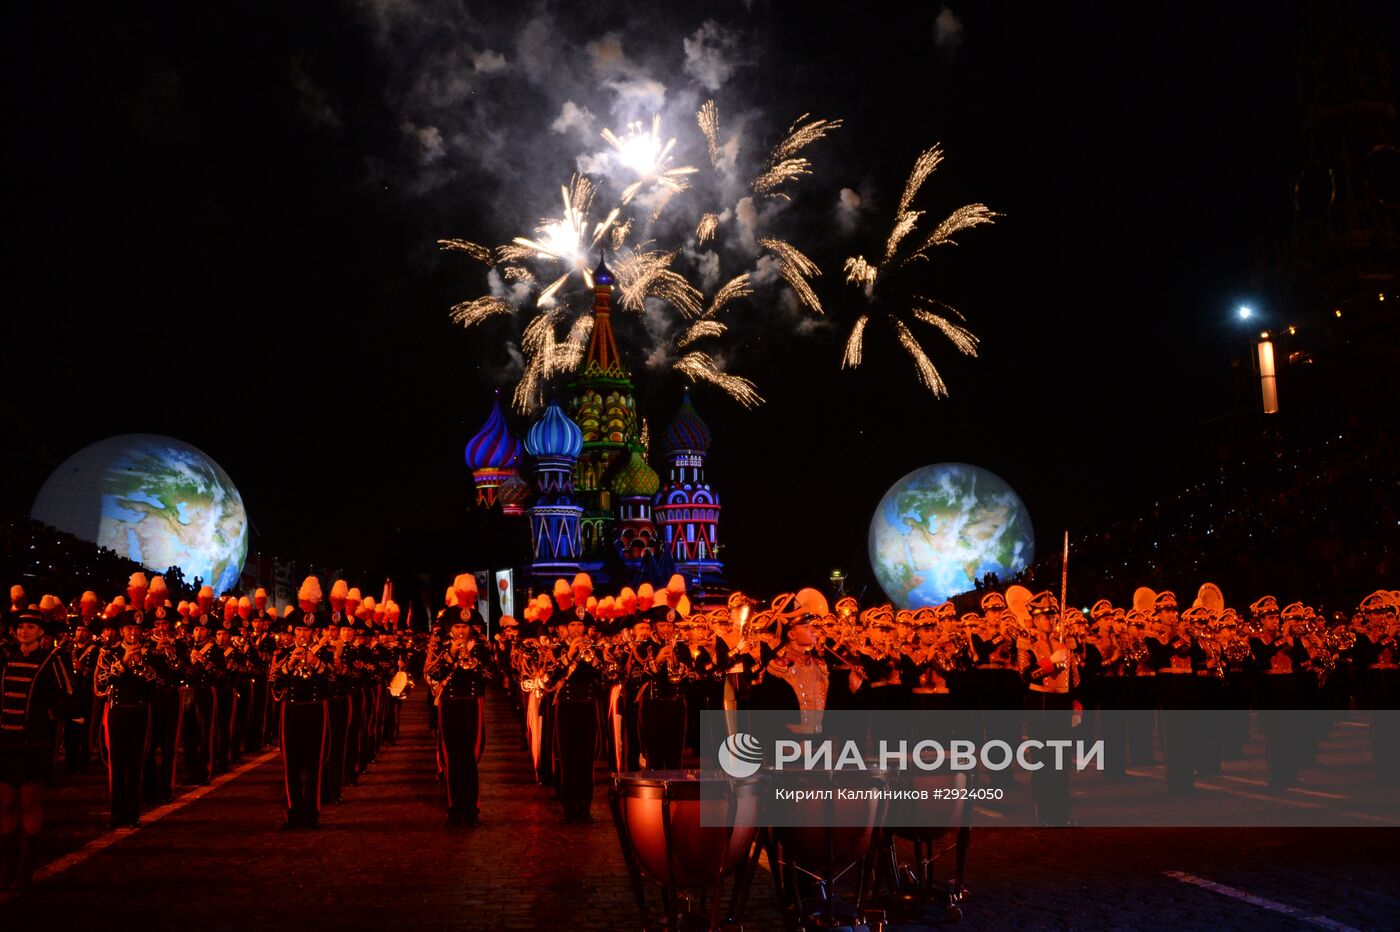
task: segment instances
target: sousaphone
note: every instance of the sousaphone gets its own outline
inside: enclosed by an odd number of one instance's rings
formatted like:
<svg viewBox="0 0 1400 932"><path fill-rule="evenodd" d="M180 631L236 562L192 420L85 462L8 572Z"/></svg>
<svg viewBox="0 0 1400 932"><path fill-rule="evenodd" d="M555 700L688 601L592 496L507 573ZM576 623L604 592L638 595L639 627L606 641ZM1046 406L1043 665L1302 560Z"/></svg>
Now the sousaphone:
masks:
<svg viewBox="0 0 1400 932"><path fill-rule="evenodd" d="M1194 607L1205 608L1216 619L1220 618L1225 610L1225 601L1220 587L1213 583L1207 582L1200 586L1194 602Z"/></svg>
<svg viewBox="0 0 1400 932"><path fill-rule="evenodd" d="M1025 587L1018 585L1013 585L1006 590L1004 598L1008 609L1023 627L1028 627L1030 623L1030 614L1027 607L1029 602L1033 597L1033 593Z"/></svg>

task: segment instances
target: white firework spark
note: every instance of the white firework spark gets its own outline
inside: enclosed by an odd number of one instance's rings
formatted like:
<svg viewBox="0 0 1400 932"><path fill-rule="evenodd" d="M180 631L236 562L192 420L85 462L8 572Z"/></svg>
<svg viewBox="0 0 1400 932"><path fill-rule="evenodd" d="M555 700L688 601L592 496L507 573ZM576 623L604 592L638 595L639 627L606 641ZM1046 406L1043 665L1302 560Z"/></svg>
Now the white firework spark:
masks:
<svg viewBox="0 0 1400 932"><path fill-rule="evenodd" d="M590 250L595 247L615 221L619 212L616 208L589 232L588 216L596 193L592 183L585 177L575 175L568 187L561 187L563 214L562 218L542 220L535 238L516 237L511 243L517 249L502 249L502 261L531 256L537 259L552 260L565 266L563 273L541 292L536 304L547 306L571 275L578 273L590 289L593 285L590 269Z"/></svg>
<svg viewBox="0 0 1400 932"><path fill-rule="evenodd" d="M638 176L638 180L625 187L620 195L623 205L629 204L644 187L652 184L661 186L673 194L685 190L689 183L684 179L698 170L692 166L672 167L670 154L676 143L674 136L662 143L661 136L661 116L655 114L649 131L641 121L628 124L625 137L620 137L609 129L602 130L602 136L618 152L621 163Z"/></svg>

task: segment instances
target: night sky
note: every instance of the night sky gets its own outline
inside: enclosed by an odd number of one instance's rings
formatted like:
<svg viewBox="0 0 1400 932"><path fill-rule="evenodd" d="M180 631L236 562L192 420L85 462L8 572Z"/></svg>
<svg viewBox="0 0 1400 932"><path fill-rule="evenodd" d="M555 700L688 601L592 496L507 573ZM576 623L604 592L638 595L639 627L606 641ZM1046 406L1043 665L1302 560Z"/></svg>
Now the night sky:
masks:
<svg viewBox="0 0 1400 932"><path fill-rule="evenodd" d="M705 385L693 397L715 434L708 476L723 498L722 541L733 581L762 591L810 583L836 565L866 575L866 530L872 507L894 479L927 462L970 461L1004 476L1027 501L1043 544L1133 507L1173 482L1174 447L1198 425L1235 409L1229 358L1243 337L1231 316L1239 302L1268 303L1267 270L1289 233L1289 187L1300 157L1295 72L1301 16L1295 3L1229 4L1217 9L1141 5L777 3L515 5L385 1L366 3L120 4L85 10L54 4L6 5L8 300L5 315L4 508L24 513L49 469L87 443L122 432L170 433L209 452L238 484L254 524L253 549L373 574L485 565L500 548L470 516L471 484L461 448L487 416L494 386L509 386L506 321L466 333L447 319L451 305L486 290L483 270L434 247L446 235L497 245L532 229L604 126L618 127L640 81L663 84L666 125L694 145L693 103L713 95L749 155L767 149L799 114L844 118L846 126L810 151L815 167L777 223L820 267L829 320L802 328L766 291L752 300L724 345L731 370L755 380L768 404L750 413ZM922 272L921 290L959 307L983 342L976 362L928 340L952 398L932 400L888 337L874 337L859 373L838 370L844 334L860 305L839 275L844 257L878 250L912 159L940 140L948 154L920 201L934 214L980 200L1006 216L963 236ZM679 402L683 380L632 358L641 407L659 433ZM1400 9L1361 3L1393 59L1400 53ZM589 134L551 130L567 100L594 114ZM837 208L842 187L862 196L854 216ZM687 71L685 41L700 36L702 54Z"/></svg>

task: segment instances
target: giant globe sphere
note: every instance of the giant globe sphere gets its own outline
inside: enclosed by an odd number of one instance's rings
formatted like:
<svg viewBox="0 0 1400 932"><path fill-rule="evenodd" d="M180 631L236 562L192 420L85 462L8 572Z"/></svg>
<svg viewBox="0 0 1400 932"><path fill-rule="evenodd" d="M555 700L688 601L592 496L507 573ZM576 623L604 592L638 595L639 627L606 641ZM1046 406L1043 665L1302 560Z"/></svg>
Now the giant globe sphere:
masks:
<svg viewBox="0 0 1400 932"><path fill-rule="evenodd" d="M85 447L62 463L42 486L30 514L37 520L117 552L157 573L178 565L188 581L198 576L220 593L233 588L239 578L247 552L248 520L241 497L225 471L201 450L175 438L146 434L129 434L110 438Z"/></svg>
<svg viewBox="0 0 1400 932"><path fill-rule="evenodd" d="M975 465L946 463L925 466L904 476L886 492L872 518L869 534L869 557L878 582L892 602L903 609L939 604L952 596L973 589L976 580L992 572L1005 579L1025 568L1034 557L1034 535L1027 508L1013 489L1000 477Z"/></svg>

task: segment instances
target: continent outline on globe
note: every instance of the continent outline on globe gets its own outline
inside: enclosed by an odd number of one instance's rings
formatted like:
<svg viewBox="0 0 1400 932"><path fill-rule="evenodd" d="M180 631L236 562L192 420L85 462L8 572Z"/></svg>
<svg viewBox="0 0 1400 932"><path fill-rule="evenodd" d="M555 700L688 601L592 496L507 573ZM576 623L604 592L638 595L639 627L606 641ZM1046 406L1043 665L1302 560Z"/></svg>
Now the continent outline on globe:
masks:
<svg viewBox="0 0 1400 932"><path fill-rule="evenodd" d="M187 578L201 577L219 593L235 587L247 556L249 520L240 494L226 472L207 454L183 440L155 434L126 434L92 443L66 459L47 479L36 498L30 515L35 519L119 553L157 573L178 565Z"/></svg>
<svg viewBox="0 0 1400 932"><path fill-rule="evenodd" d="M1009 483L987 469L966 463L935 463L909 472L889 487L872 516L869 534L869 558L876 578L889 600L902 609L939 604L954 595L973 589L977 580L989 573L1008 578L1024 569L1034 560L1034 533L1028 509Z"/></svg>

